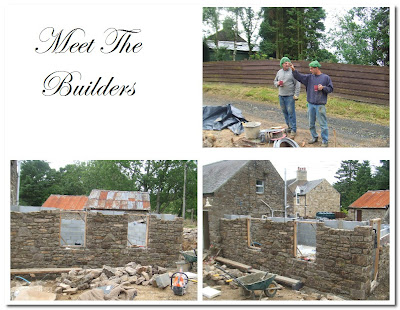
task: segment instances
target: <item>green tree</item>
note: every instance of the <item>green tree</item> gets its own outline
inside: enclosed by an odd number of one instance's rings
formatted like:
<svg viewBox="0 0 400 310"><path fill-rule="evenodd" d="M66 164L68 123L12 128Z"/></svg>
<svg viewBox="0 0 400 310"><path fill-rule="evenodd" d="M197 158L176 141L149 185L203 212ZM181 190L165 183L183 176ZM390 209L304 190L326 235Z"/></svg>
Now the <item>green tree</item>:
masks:
<svg viewBox="0 0 400 310"><path fill-rule="evenodd" d="M219 30L220 24L220 8L218 7L204 7L203 10L203 23L211 27L211 28L215 34L217 34ZM218 51L218 36L216 35L214 39L214 43Z"/></svg>
<svg viewBox="0 0 400 310"><path fill-rule="evenodd" d="M249 57L251 57L254 45L252 44L252 40L253 34L257 26L258 22L258 13L255 12L252 7L246 7L239 11L239 15L240 15L242 21L242 25L246 36L246 40L248 44L249 50Z"/></svg>
<svg viewBox="0 0 400 310"><path fill-rule="evenodd" d="M341 166L336 173L335 178L339 179L333 186L341 195L341 204L342 208L346 211L348 210L348 206L353 202L359 197L355 185L357 173L360 165L358 160L346 160L341 162Z"/></svg>
<svg viewBox="0 0 400 310"><path fill-rule="evenodd" d="M375 186L373 180L373 175L372 177L370 162L368 161L364 161L358 165L357 174L355 178L355 192L356 192L358 196L356 199L363 194L369 190L371 190L375 189Z"/></svg>
<svg viewBox="0 0 400 310"><path fill-rule="evenodd" d="M337 49L336 54L343 62L352 64L389 66L389 57L390 25L389 21L390 11L389 7L357 7L351 9L343 16L338 18L336 29L330 32L330 40L333 46Z"/></svg>
<svg viewBox="0 0 400 310"><path fill-rule="evenodd" d="M376 167L377 172L374 176L375 189L378 190L385 190L389 189L390 181L390 171L389 167L390 165L390 161L388 160L382 160L380 161L381 165L380 167Z"/></svg>
<svg viewBox="0 0 400 310"><path fill-rule="evenodd" d="M48 162L40 160L26 160L21 163L20 180L20 205L36 206L40 206L44 203L48 196L54 192L56 187L55 185L58 181L57 176L55 169L51 169Z"/></svg>
<svg viewBox="0 0 400 310"><path fill-rule="evenodd" d="M262 21L260 28L259 34L262 40L260 44L261 52L278 59L286 56L292 59L302 60L305 59L316 59L320 49L320 44L324 38L323 33L325 29L323 21L327 15L323 8L297 7L276 7L272 8L264 7L261 11Z"/></svg>
<svg viewBox="0 0 400 310"><path fill-rule="evenodd" d="M233 55L232 57L234 62L236 60L237 50L237 43L239 35L240 35L239 30L239 19L241 12L243 8L241 7L229 7L225 9L233 16L232 21L233 21L233 25L232 29L234 34L233 43L234 41L234 48Z"/></svg>

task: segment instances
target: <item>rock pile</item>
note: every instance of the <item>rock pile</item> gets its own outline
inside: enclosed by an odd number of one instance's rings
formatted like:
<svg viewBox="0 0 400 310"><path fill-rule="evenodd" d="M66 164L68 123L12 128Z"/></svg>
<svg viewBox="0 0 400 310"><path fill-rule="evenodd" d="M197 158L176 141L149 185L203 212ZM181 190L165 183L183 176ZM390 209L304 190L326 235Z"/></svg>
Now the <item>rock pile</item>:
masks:
<svg viewBox="0 0 400 310"><path fill-rule="evenodd" d="M144 266L132 262L123 267L112 267L104 265L102 269L71 270L69 273L63 273L57 280L59 283L55 291L57 293L75 294L79 291L91 289L96 289L101 288L102 292L110 291L104 295L104 300L116 300L121 299L126 300L131 299L138 294L134 288L128 288L132 284L148 286L149 285L157 286L156 281L156 277L167 272L166 268L158 266ZM99 289L94 292L94 296L87 296L88 299L99 298L102 294Z"/></svg>
<svg viewBox="0 0 400 310"><path fill-rule="evenodd" d="M208 284L209 286L213 286L228 285L232 288L238 288L237 284L233 281L226 281L230 279L231 279L228 275L223 272L212 265L206 265L205 263L203 270L203 282ZM244 273L237 269L230 269L225 266L227 265L223 265L222 268L226 271L233 276L237 278L247 275L247 273Z"/></svg>
<svg viewBox="0 0 400 310"><path fill-rule="evenodd" d="M197 250L197 228L184 228L183 233L182 251L187 251L195 249Z"/></svg>

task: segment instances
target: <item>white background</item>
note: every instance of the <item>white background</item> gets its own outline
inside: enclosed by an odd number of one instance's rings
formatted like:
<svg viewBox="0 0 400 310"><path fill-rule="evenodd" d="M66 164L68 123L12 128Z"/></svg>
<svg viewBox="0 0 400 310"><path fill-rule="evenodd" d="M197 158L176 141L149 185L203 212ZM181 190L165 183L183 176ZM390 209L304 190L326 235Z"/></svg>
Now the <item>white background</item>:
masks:
<svg viewBox="0 0 400 310"><path fill-rule="evenodd" d="M9 242L9 174L10 160L37 159L73 160L80 159L199 159L199 210L202 203L202 164L217 160L236 159L265 159L283 162L303 162L356 159L363 160L391 159L392 172L391 178L394 185L394 161L395 157L394 138L394 58L391 62L391 147L378 149L246 149L202 149L202 6L266 6L265 1L157 1L149 2L132 0L110 5L110 1L87 1L85 5L64 1L64 5L43 1L34 5L22 2L3 3L2 10L5 22L1 24L3 69L0 83L4 100L1 118L4 122L1 131L3 151L2 183L3 209L5 222L3 236L4 247L8 252ZM136 82L136 94L132 96L70 96L64 97L57 95L47 97L42 95L44 77L57 70L81 71L84 83L95 82L100 75L105 80L113 75L117 84L129 84ZM67 31L77 27L85 29L87 41L95 39L95 50L89 54L37 54L34 49L40 46L39 33L45 26ZM102 54L99 49L104 38L103 32L110 27L131 29L140 27L141 33L134 36L132 42L143 42L143 49L137 54ZM4 303L8 303L9 269L9 255L5 255L2 273L2 290ZM377 6L374 1L354 1L353 6ZM295 6L321 6L320 2L308 1L303 3L295 2ZM390 55L394 55L394 36L392 38ZM348 5L346 1L336 1L335 6ZM389 2L378 5L389 6L394 4ZM394 190L390 198L394 201Z"/></svg>

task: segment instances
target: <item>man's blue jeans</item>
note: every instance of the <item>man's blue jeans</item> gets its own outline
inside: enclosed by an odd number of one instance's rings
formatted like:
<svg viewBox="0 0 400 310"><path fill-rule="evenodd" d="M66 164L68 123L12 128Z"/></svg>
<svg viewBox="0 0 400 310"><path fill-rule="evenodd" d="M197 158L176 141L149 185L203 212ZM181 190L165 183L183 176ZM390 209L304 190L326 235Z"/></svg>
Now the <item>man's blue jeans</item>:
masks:
<svg viewBox="0 0 400 310"><path fill-rule="evenodd" d="M297 131L296 120L295 105L295 101L292 96L279 96L279 98L280 106L285 118L285 122L292 132L296 132Z"/></svg>
<svg viewBox="0 0 400 310"><path fill-rule="evenodd" d="M317 120L321 128L321 132L322 142L324 143L328 143L328 128L326 114L326 110L325 105L317 105L308 103L308 109L309 127L311 134L313 138L317 138L318 136L315 125L316 120Z"/></svg>

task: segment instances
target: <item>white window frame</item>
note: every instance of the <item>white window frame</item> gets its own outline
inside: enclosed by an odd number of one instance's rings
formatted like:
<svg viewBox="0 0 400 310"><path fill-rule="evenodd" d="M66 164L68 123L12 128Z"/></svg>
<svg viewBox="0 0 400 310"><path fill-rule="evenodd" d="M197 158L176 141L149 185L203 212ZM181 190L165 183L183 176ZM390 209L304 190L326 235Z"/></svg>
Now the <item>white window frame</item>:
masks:
<svg viewBox="0 0 400 310"><path fill-rule="evenodd" d="M265 188L264 190L265 182L264 180L256 180L256 194L264 194ZM261 182L261 184L259 184L257 183ZM260 190L261 188L261 192Z"/></svg>

